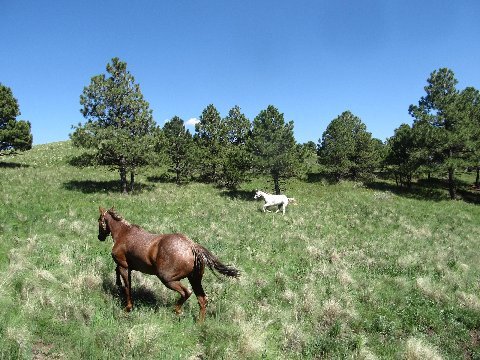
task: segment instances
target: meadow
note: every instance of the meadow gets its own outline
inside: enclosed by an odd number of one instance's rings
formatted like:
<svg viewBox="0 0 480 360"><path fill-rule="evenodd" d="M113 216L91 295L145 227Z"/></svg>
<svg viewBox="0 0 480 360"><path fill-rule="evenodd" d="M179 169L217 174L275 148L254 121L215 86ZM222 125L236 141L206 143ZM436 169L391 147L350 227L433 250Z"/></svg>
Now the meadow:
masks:
<svg viewBox="0 0 480 360"><path fill-rule="evenodd" d="M262 201L253 201L254 189L268 189L268 180L259 178L232 192L207 184L191 183L180 187L166 181L153 169L137 176L138 188L132 196L119 194L118 174L99 168L79 168L69 165L69 160L79 153L67 142L35 146L31 151L0 159L1 202L0 217L0 359L7 359L297 359L332 358L361 359L480 359L480 206L464 201L450 201L445 190L433 198L396 192L387 184L371 187L358 182L288 181L287 196L297 198L298 204L287 208L286 215L261 212ZM124 313L124 295L116 286L110 237L104 243L97 240L99 206L116 208L128 221L156 233L181 232L208 248L224 262L241 269L239 280L216 276L207 269L203 282L209 301L205 324L197 325L198 305L193 295L185 304L183 315L177 316L172 309L178 296L154 277L134 272L132 279L134 311Z"/></svg>

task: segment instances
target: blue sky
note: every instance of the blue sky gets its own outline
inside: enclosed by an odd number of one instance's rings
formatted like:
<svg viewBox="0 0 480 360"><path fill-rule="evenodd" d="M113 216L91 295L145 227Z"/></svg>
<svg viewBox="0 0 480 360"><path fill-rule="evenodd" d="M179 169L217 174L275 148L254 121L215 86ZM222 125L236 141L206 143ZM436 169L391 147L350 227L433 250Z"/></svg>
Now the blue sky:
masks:
<svg viewBox="0 0 480 360"><path fill-rule="evenodd" d="M223 117L237 104L250 120L270 104L275 105L288 121L293 120L297 142L318 141L329 122L347 109L360 117L374 137L385 141L401 123L412 123L407 107L419 101L430 72L445 66L455 71L459 90L471 85L480 90L480 1L344 0L290 1L232 0L110 1L0 0L0 32L2 39L0 62L0 82L11 88L20 105L21 119L30 120L35 144L67 140L72 126L84 120L80 112L79 97L92 76L105 72L106 64L115 56L125 61L148 102L159 125L177 115L186 121L198 117L207 105L214 104Z"/></svg>

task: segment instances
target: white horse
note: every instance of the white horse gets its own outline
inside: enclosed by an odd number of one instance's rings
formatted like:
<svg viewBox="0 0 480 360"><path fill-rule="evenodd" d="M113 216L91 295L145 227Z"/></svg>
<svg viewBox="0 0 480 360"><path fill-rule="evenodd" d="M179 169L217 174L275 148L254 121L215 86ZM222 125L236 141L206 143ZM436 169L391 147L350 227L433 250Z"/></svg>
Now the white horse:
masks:
<svg viewBox="0 0 480 360"><path fill-rule="evenodd" d="M293 198L288 198L287 196L283 195L275 195L269 194L259 190L257 190L255 194L254 199L261 197L265 198L264 199L265 203L263 206L263 212L267 212L265 211L271 212L266 208L273 206L281 206L281 208L283 215L285 214L285 210L289 202L293 202L296 200ZM280 212L280 208L279 207L276 212Z"/></svg>

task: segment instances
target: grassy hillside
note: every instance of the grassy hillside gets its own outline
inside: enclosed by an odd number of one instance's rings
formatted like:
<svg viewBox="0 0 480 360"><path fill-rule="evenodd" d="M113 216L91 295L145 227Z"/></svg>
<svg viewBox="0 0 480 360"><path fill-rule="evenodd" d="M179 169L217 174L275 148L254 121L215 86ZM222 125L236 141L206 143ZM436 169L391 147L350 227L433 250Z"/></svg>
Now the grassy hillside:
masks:
<svg viewBox="0 0 480 360"><path fill-rule="evenodd" d="M182 187L155 180L160 178L154 171L137 176L142 190L127 197L118 193L117 174L94 168L78 169L67 164L76 151L68 142L37 146L25 154L0 159L1 194L0 227L0 358L85 358L202 359L317 358L480 359L480 207L466 202L408 197L348 182L332 185L319 182L290 181L288 195L298 199L298 206L288 206L286 215L260 212L261 202L253 201L253 189L267 187L263 179L247 184L238 193L230 193L205 184L190 184ZM155 277L133 273L134 312L123 312L123 295L116 289L110 237L105 243L98 242L98 206L113 206L129 221L154 232L182 232L208 248L222 260L239 268L243 274L239 280L218 278L208 271L204 278L204 287L209 297L206 324L196 325L198 306L194 297L188 299L182 316L178 317L172 312L177 295L163 286Z"/></svg>

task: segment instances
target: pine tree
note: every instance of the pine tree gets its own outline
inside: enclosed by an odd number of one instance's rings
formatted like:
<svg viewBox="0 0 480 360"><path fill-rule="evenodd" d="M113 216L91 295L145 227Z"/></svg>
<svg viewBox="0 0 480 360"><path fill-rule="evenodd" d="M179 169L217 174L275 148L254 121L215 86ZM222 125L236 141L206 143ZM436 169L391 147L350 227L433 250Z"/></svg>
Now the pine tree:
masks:
<svg viewBox="0 0 480 360"><path fill-rule="evenodd" d="M166 142L166 151L170 160L170 167L175 174L175 180L178 185L182 183L192 172L193 154L193 140L192 136L188 130L186 130L183 120L177 116L175 116L163 126L163 131Z"/></svg>
<svg viewBox="0 0 480 360"><path fill-rule="evenodd" d="M155 138L158 133L158 128L154 122L148 102L144 100L140 87L127 69L127 64L114 57L106 68L108 75L102 74L92 77L90 85L85 87L80 97L81 111L86 120L85 124L79 124L71 136L74 145L95 151L97 163L119 171L122 193L133 190L135 173L139 167L148 163L152 160L155 146ZM130 183L128 186L127 175L130 171Z"/></svg>
<svg viewBox="0 0 480 360"><path fill-rule="evenodd" d="M318 149L319 159L319 163L326 166L328 172L332 174L337 181L343 178L349 178L356 179L361 177L370 176L378 165L380 159L376 150L377 146L371 135L367 130L365 124L356 116L349 111L345 111L339 116L331 121L319 141Z"/></svg>
<svg viewBox="0 0 480 360"><path fill-rule="evenodd" d="M13 95L12 91L9 87L5 86L0 83L0 151L10 150L14 151L16 150L23 151L31 149L33 138L31 132L31 126L30 122L16 119L20 114L20 111L17 99Z"/></svg>
<svg viewBox="0 0 480 360"><path fill-rule="evenodd" d="M240 106L235 106L230 110L228 115L223 121L225 129L226 142L223 157L222 169L219 180L220 184L230 189L236 189L240 183L248 180L252 164L252 160L246 144L250 134L251 123L241 111Z"/></svg>
<svg viewBox="0 0 480 360"><path fill-rule="evenodd" d="M294 176L296 167L298 166L298 158L296 148L296 143L293 132L293 120L285 124L284 115L277 110L273 105L269 105L266 109L261 111L258 116L254 119L252 127L252 135L248 142L248 148L254 157L253 164L258 172L271 175L274 185L274 190L276 194L280 194L280 179Z"/></svg>
<svg viewBox="0 0 480 360"><path fill-rule="evenodd" d="M469 98L469 92L459 92L456 87L458 82L452 70L444 67L431 73L424 88L426 93L419 101L418 106L410 105L409 112L414 119L414 126L421 126L428 135L429 141L425 141L423 146L428 152L428 157L436 159L437 165L447 171L449 194L451 199L456 199L457 187L456 172L467 164L472 152L471 145L476 133L475 129L478 125L478 120L473 119L471 110L472 104L468 101L477 101L474 96Z"/></svg>
<svg viewBox="0 0 480 360"><path fill-rule="evenodd" d="M200 121L195 126L196 134L194 135L194 139L199 150L202 160L200 165L201 169L200 170L202 178L207 181L214 182L218 181L222 167L224 151L226 143L226 139L225 128L221 118L220 114L213 104L209 104L203 111L199 119Z"/></svg>

